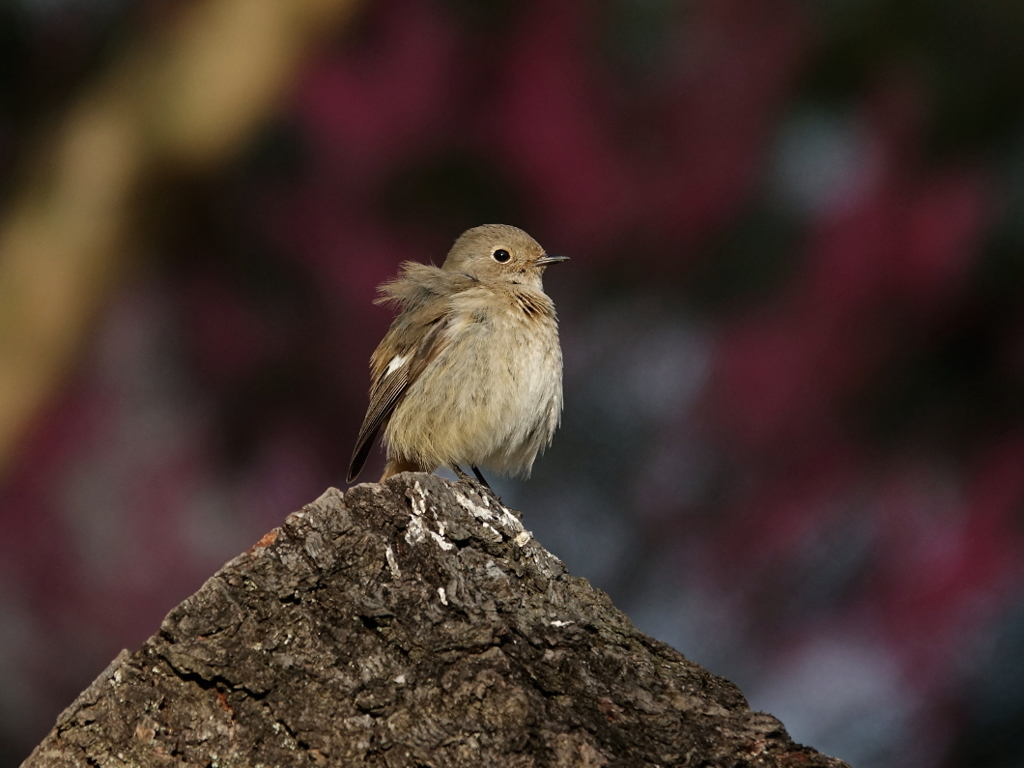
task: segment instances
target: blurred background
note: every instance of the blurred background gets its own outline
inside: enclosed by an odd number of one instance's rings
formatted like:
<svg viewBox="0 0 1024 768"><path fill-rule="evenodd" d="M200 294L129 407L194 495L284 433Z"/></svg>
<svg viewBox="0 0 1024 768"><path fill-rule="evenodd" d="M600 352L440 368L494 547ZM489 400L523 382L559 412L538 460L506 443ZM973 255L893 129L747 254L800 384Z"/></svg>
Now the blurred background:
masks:
<svg viewBox="0 0 1024 768"><path fill-rule="evenodd" d="M780 716L795 739L866 768L1024 766L1024 175L1024 5L1012 0L770 0L495 0L4 0L0 23L0 766L17 766L70 702L122 648L136 649L169 611L225 562L343 476L367 400L369 355L391 321L373 294L404 259L439 262L463 228L488 221L518 224L571 263L548 272L545 285L559 308L567 370L564 425L528 483L494 483L542 543L611 596L638 626L740 686L754 707ZM383 460L375 452L362 480L375 480Z"/></svg>

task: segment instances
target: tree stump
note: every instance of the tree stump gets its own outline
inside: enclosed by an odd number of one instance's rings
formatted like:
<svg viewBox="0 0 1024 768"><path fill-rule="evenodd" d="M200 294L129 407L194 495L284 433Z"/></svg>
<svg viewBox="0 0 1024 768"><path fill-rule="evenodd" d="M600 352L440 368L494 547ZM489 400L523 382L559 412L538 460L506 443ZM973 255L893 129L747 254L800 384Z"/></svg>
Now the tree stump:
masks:
<svg viewBox="0 0 1024 768"><path fill-rule="evenodd" d="M408 472L381 484L358 485L345 494L333 488L229 563L169 614L156 634L134 653L123 651L65 712L23 766L260 766L327 765L402 768L569 766L844 766L842 762L795 744L775 717L751 711L738 688L689 661L672 648L639 632L603 593L567 573L563 564L534 541L515 514L474 484Z"/></svg>

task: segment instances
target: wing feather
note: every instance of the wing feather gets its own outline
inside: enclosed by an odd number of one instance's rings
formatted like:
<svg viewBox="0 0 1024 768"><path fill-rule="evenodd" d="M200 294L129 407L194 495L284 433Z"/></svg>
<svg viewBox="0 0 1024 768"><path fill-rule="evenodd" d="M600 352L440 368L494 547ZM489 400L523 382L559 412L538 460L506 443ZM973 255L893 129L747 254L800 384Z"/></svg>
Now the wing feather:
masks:
<svg viewBox="0 0 1024 768"><path fill-rule="evenodd" d="M411 349L404 353L411 355L411 360L389 371L394 355L389 360L379 354L383 349L394 348L392 336L397 334L398 328L393 328L384 339L373 357L375 380L370 393L370 404L357 438L346 481L351 482L357 477L363 466L379 430L385 425L397 406L403 401L406 392L445 346L444 329L447 325L446 317L442 315L430 319L418 334L420 341L415 350ZM405 332L414 331L406 325L402 327Z"/></svg>

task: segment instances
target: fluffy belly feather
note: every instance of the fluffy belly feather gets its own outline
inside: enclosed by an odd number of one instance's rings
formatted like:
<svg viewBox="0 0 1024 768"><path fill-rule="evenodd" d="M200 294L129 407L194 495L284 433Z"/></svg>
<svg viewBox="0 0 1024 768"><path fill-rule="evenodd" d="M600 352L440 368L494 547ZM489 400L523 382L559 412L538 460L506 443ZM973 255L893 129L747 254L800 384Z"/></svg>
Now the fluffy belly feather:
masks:
<svg viewBox="0 0 1024 768"><path fill-rule="evenodd" d="M451 325L449 342L413 385L392 416L384 434L390 451L432 466L459 464L482 466L508 474L528 475L537 453L549 444L560 419L562 394L561 379L561 357L554 318L509 315L510 322L500 323L503 333L496 332L497 323L476 317L461 318Z"/></svg>

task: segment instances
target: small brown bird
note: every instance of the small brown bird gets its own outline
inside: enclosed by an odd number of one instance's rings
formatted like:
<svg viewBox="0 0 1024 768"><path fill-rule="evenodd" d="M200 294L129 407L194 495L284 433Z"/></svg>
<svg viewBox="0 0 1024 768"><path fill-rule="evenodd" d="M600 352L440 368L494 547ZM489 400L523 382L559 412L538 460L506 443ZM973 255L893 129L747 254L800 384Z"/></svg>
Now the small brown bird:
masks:
<svg viewBox="0 0 1024 768"><path fill-rule="evenodd" d="M377 303L395 305L402 309L371 358L372 382L369 407L357 439L347 478L350 483L358 476L378 431L383 427L388 460L381 481L403 471L431 471L447 465L463 480L468 477L460 465L468 465L486 486L479 465L506 474L528 477L537 454L549 445L560 420L562 405L562 360L553 301L543 292L542 276L546 266L567 260L567 256L549 256L531 236L516 227L493 224L471 228L457 239L441 268L405 261L399 277L382 285Z"/></svg>

